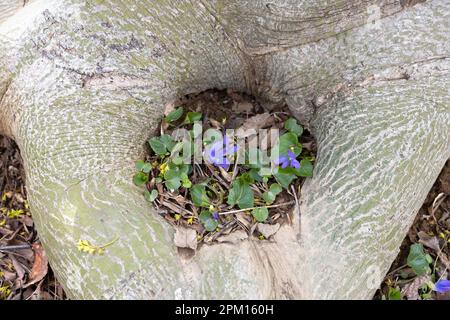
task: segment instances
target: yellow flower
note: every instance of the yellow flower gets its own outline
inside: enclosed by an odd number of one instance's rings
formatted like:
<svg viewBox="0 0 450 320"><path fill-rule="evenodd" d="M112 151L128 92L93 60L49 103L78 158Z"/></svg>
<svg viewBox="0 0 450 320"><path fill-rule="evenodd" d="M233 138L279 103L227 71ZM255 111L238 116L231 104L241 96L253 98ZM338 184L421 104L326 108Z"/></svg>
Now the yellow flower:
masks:
<svg viewBox="0 0 450 320"><path fill-rule="evenodd" d="M86 240L79 240L77 244L77 247L79 251L86 252L92 254L96 252L96 247L92 245Z"/></svg>
<svg viewBox="0 0 450 320"><path fill-rule="evenodd" d="M106 247L112 245L115 241L119 240L117 236L116 238L106 244L101 246L97 246L93 245L86 240L82 240L80 239L77 244L77 247L79 251L85 252L90 254L94 254L96 253L100 255L104 254L105 250Z"/></svg>
<svg viewBox="0 0 450 320"><path fill-rule="evenodd" d="M24 213L24 211L20 209L19 210L13 209L11 209L7 214L8 217L12 219L15 218L19 217L20 216Z"/></svg>
<svg viewBox="0 0 450 320"><path fill-rule="evenodd" d="M165 173L169 168L168 169L168 164L166 163L164 163L160 165L159 169L162 175L166 174Z"/></svg>
<svg viewBox="0 0 450 320"><path fill-rule="evenodd" d="M193 223L194 218L192 215L191 217L187 219L187 223L190 225L194 224Z"/></svg>
<svg viewBox="0 0 450 320"><path fill-rule="evenodd" d="M181 217L181 215L179 214L175 214L175 216L174 216L176 221L179 221Z"/></svg>
<svg viewBox="0 0 450 320"><path fill-rule="evenodd" d="M9 286L5 286L7 285L0 287L0 299L6 299L11 293L11 289L10 291Z"/></svg>

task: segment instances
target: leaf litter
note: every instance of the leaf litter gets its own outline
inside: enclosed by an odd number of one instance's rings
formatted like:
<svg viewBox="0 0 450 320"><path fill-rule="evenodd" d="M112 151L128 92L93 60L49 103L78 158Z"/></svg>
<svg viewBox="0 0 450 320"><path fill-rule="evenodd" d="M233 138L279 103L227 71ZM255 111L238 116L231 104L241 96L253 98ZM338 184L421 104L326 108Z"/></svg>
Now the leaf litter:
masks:
<svg viewBox="0 0 450 320"><path fill-rule="evenodd" d="M399 254L392 265L381 286L375 295L374 299L433 300L450 300L450 291L444 292L438 292L434 289L437 282L450 280L450 158L442 170L437 180L430 191L415 220L401 246Z"/></svg>
<svg viewBox="0 0 450 320"><path fill-rule="evenodd" d="M46 254L40 243L33 221L27 200L27 195L25 185L25 180L20 152L14 142L4 136L0 136L0 299L11 300L57 300L67 298L61 286L55 278L49 266Z"/></svg>

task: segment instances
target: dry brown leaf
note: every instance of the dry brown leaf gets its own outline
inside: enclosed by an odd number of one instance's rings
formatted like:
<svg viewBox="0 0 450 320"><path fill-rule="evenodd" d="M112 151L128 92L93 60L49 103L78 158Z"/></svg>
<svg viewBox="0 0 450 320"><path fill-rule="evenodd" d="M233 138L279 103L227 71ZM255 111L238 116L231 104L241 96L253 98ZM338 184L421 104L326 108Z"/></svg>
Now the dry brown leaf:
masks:
<svg viewBox="0 0 450 320"><path fill-rule="evenodd" d="M419 233L418 231L419 241L421 243L427 247L432 249L439 253L440 250L439 241L437 237L428 235L426 232L422 231L420 231Z"/></svg>
<svg viewBox="0 0 450 320"><path fill-rule="evenodd" d="M401 291L402 295L403 296L407 297L408 300L421 300L420 296L418 292L420 288L430 280L430 275L425 274L419 277L416 277L413 281L413 282L407 284L403 287Z"/></svg>
<svg viewBox="0 0 450 320"><path fill-rule="evenodd" d="M173 196L173 198L180 206L184 207L186 204L186 198L181 195L176 195L178 196Z"/></svg>
<svg viewBox="0 0 450 320"><path fill-rule="evenodd" d="M20 217L20 221L28 227L32 227L34 224L34 223L31 217L27 216L28 215L24 215Z"/></svg>
<svg viewBox="0 0 450 320"><path fill-rule="evenodd" d="M33 248L35 255L35 257L33 265L28 282L24 287L25 288L33 284L38 282L43 279L46 275L48 271L48 259L44 250L41 244L35 243L34 245L33 243Z"/></svg>
<svg viewBox="0 0 450 320"><path fill-rule="evenodd" d="M258 114L246 120L242 126L237 130L237 135L242 138L247 137L253 135L251 131L253 131L251 129L257 130L271 125L274 123L274 118L268 113L261 113L263 114ZM248 132L244 132L247 131L248 129Z"/></svg>
<svg viewBox="0 0 450 320"><path fill-rule="evenodd" d="M222 128L222 124L216 120L211 118L209 120L210 124L211 122L212 127L217 128L215 129L220 129Z"/></svg>
<svg viewBox="0 0 450 320"><path fill-rule="evenodd" d="M443 193L439 193L434 200L431 207L431 215L435 216L434 215L436 211L445 199L448 196Z"/></svg>
<svg viewBox="0 0 450 320"><path fill-rule="evenodd" d="M26 249L22 249L16 250L17 255L26 259L27 261L32 262L34 261L34 257L35 255L32 249L30 248Z"/></svg>
<svg viewBox="0 0 450 320"><path fill-rule="evenodd" d="M25 274L25 270L20 263L14 256L13 254L8 254L8 256L12 263L17 274L17 278L16 281L22 281Z"/></svg>
<svg viewBox="0 0 450 320"><path fill-rule="evenodd" d="M251 227L251 221L249 215L244 212L239 212L241 213L236 213L235 216L239 225L240 225L247 230L249 230Z"/></svg>
<svg viewBox="0 0 450 320"><path fill-rule="evenodd" d="M172 100L170 101L169 101L165 104L164 109L164 115L166 116L174 110L175 110L175 106L177 101L176 100Z"/></svg>
<svg viewBox="0 0 450 320"><path fill-rule="evenodd" d="M197 249L197 235L196 230L179 227L177 227L176 230L174 238L175 247L176 246L180 248L189 248L195 250Z"/></svg>
<svg viewBox="0 0 450 320"><path fill-rule="evenodd" d="M234 243L232 244L237 243L248 238L248 236L246 232L242 230L235 230L234 232L224 235L221 236L216 239L217 241L222 243L225 242Z"/></svg>
<svg viewBox="0 0 450 320"><path fill-rule="evenodd" d="M271 225L272 224L257 223L257 227L256 228L258 232L259 232L267 239L271 237L273 235L279 230L280 226L280 224L278 223Z"/></svg>
<svg viewBox="0 0 450 320"><path fill-rule="evenodd" d="M240 102L235 102L232 107L232 110L236 113L248 113L252 112L254 107L253 104L247 101L244 101Z"/></svg>
<svg viewBox="0 0 450 320"><path fill-rule="evenodd" d="M16 277L16 273L5 270L2 270L4 279L7 281L13 282L14 281Z"/></svg>

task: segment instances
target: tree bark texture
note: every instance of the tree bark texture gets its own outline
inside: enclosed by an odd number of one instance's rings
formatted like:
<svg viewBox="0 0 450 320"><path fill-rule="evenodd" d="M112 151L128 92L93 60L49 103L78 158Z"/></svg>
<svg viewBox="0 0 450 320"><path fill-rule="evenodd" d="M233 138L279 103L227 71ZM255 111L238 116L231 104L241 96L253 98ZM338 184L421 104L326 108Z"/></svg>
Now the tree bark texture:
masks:
<svg viewBox="0 0 450 320"><path fill-rule="evenodd" d="M372 296L398 252L399 246L425 197L450 154L449 59L449 1L337 1L237 1L116 0L112 1L35 0L17 9L17 0L0 0L0 88L0 131L16 139L24 159L31 209L42 241L57 276L71 298L136 299L189 298L260 299L266 298L365 299ZM180 256L173 244L173 229L155 213L131 181L135 161L143 156L145 140L152 134L163 113L165 105L180 96L211 88L229 88L255 94L268 109L284 102L317 139L319 148L314 176L303 185L301 207L295 211L292 225L284 225L272 242L244 241L237 245L223 244L204 246L190 259ZM76 242L82 238L100 246L118 236L117 241L100 256L78 252ZM381 19L372 22L373 14Z"/></svg>

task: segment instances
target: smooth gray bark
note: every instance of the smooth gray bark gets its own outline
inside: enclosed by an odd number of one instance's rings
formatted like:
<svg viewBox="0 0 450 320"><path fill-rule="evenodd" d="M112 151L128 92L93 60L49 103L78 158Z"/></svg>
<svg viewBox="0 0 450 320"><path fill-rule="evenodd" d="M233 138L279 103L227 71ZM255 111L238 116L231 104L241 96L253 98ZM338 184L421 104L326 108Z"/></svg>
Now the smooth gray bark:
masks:
<svg viewBox="0 0 450 320"><path fill-rule="evenodd" d="M449 62L448 1L435 0L409 7L410 1L368 2L356 1L275 1L268 5L261 1L50 1L36 0L0 23L0 130L16 138L24 158L31 208L42 240L54 269L71 298L370 298L396 255L399 246L419 207L450 153ZM181 95L214 87L234 89L256 94L267 107L286 102L294 113L317 136L319 151L314 177L302 188L301 216L296 213L293 225L284 225L273 243L245 241L238 245L223 244L203 247L191 261L180 257L172 243L173 229L155 214L131 182L134 161L142 156L144 143L161 117L165 105ZM101 246L117 236L119 240L100 257L77 252L76 243L81 238ZM372 14L367 5L380 5L380 30L366 25Z"/></svg>

